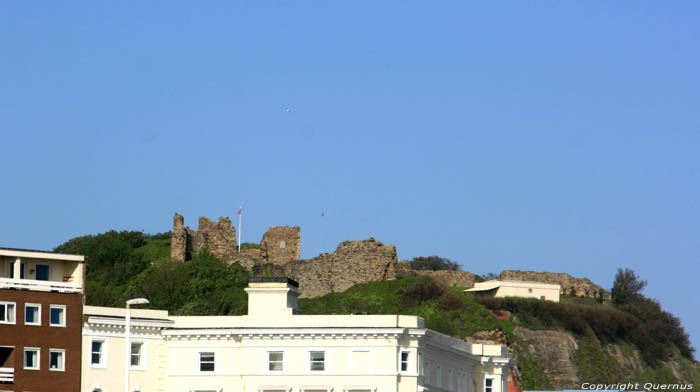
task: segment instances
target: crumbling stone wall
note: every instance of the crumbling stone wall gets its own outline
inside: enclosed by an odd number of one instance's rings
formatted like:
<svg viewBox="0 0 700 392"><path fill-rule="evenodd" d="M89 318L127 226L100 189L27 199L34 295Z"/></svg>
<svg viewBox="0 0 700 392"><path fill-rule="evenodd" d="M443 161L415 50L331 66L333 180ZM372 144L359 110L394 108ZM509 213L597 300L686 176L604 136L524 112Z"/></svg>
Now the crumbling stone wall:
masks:
<svg viewBox="0 0 700 392"><path fill-rule="evenodd" d="M470 288L474 287L475 278L475 274L465 271L437 270L439 271L425 270L414 270L411 268L408 260L404 260L397 263L397 274L414 275L414 274L428 276L437 280L448 286L452 286Z"/></svg>
<svg viewBox="0 0 700 392"><path fill-rule="evenodd" d="M204 217L199 217L199 230L195 231L184 225L184 219L182 215L175 212L173 228L171 239L171 259L181 261L187 261L192 253L196 253L200 250L205 247L209 248L213 255L223 260L229 260L235 257L237 252L236 231L228 217L220 217L217 224Z"/></svg>
<svg viewBox="0 0 700 392"><path fill-rule="evenodd" d="M170 251L171 259L180 261L184 261L188 259L188 255L190 255L193 250L193 238L195 237L195 233L190 229L184 225L184 217L176 212L174 216L173 228L171 236L171 247Z"/></svg>
<svg viewBox="0 0 700 392"><path fill-rule="evenodd" d="M260 255L263 262L278 265L284 264L291 261L300 259L300 228L297 226L293 227L285 226L271 227L263 236L260 244L261 248Z"/></svg>
<svg viewBox="0 0 700 392"><path fill-rule="evenodd" d="M299 282L299 287L302 293L301 297L314 297L334 292L342 292L356 284L372 281L395 279L396 274L397 254L395 245L385 245L373 238L360 241L348 241L340 243L334 253L324 253L312 259L295 260L282 265L269 264L274 275L289 277Z"/></svg>
<svg viewBox="0 0 700 392"><path fill-rule="evenodd" d="M565 295L570 295L573 291L576 296L581 296L591 298L598 298L599 293L603 292L603 300L606 302L610 301L610 293L587 278L575 278L566 273L537 272L533 271L505 270L499 276L500 280L532 281L545 283L560 284L561 286L560 294Z"/></svg>
<svg viewBox="0 0 700 392"><path fill-rule="evenodd" d="M223 260L227 260L235 256L237 250L236 231L231 221L228 217L223 216L219 218L217 224L205 217L199 217L199 229L196 236L196 243L193 250L196 252L205 247L209 248L212 254L218 258Z"/></svg>

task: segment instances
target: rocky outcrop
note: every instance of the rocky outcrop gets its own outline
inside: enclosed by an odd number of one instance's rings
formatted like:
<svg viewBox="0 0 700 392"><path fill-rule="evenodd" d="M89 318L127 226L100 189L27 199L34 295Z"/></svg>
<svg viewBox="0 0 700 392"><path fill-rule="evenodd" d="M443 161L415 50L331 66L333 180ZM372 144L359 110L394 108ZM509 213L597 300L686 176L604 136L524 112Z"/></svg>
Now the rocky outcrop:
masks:
<svg viewBox="0 0 700 392"><path fill-rule="evenodd" d="M532 271L504 270L499 276L499 280L533 281L537 282L559 284L561 288L560 294L565 295L571 295L573 292L576 296L592 298L598 298L600 292L602 293L604 302L610 302L610 293L606 290L586 278L575 278L568 274L564 273L538 272Z"/></svg>
<svg viewBox="0 0 700 392"><path fill-rule="evenodd" d="M298 282L302 293L301 297L314 297L330 293L344 291L356 284L381 280L390 280L395 278L397 258L395 245L385 245L373 238L361 241L348 241L340 243L334 253L325 253L311 259L293 261L280 265L269 264L274 275L290 277Z"/></svg>
<svg viewBox="0 0 700 392"><path fill-rule="evenodd" d="M557 390L572 389L581 389L581 382L604 382L608 376L607 382L629 382L634 383L659 382L659 375L668 372L681 384L697 384L700 380L700 363L688 360L677 355L653 368L644 362L638 349L629 343L619 343L603 344L594 336L576 336L569 331L549 330L532 330L518 326L513 332L521 339L514 344L520 348L513 353L520 362L526 355L528 360L533 361L541 368L551 389ZM660 376L665 382L669 382L667 376ZM598 380L597 378L601 373L608 373ZM546 385L538 385L537 389L543 389ZM587 369L577 367L577 362L581 366L585 366ZM594 355L590 356L591 350L595 351ZM577 361L577 356L584 356Z"/></svg>
<svg viewBox="0 0 700 392"><path fill-rule="evenodd" d="M579 389L580 385L574 360L574 356L578 346L576 339L569 333L560 331L538 330L532 330L520 327L516 327L514 333L518 336L523 339L525 348L532 359L542 365L546 376L550 383L558 389Z"/></svg>

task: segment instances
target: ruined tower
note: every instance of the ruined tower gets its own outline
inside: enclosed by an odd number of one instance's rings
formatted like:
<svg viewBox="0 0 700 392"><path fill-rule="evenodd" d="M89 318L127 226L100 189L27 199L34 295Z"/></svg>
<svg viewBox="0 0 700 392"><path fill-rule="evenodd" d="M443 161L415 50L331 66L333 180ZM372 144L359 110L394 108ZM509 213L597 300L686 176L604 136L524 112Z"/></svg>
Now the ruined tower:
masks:
<svg viewBox="0 0 700 392"><path fill-rule="evenodd" d="M228 217L220 217L217 224L204 217L199 217L199 230L195 231L184 225L184 219L182 215L175 213L171 241L171 249L170 254L172 260L185 261L191 259L191 255L198 252L203 248L208 248L214 256L223 260L230 260L236 257L237 250L236 231Z"/></svg>
<svg viewBox="0 0 700 392"><path fill-rule="evenodd" d="M261 246L261 254L262 260L266 263L280 265L295 260L299 260L300 256L300 227L279 226L272 227L264 234L260 244Z"/></svg>

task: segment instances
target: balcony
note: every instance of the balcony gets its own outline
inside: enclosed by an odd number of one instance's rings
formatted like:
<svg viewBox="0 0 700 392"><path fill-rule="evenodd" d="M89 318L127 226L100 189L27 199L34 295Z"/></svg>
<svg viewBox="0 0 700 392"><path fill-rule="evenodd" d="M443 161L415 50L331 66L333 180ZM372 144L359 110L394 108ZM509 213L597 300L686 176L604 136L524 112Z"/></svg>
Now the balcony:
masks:
<svg viewBox="0 0 700 392"><path fill-rule="evenodd" d="M0 383L13 383L14 381L14 368L4 367L0 367Z"/></svg>
<svg viewBox="0 0 700 392"><path fill-rule="evenodd" d="M83 280L85 268L84 256L41 251L37 251L7 248L0 248L0 289L19 289L52 292L73 293L81 293L83 288Z"/></svg>
<svg viewBox="0 0 700 392"><path fill-rule="evenodd" d="M69 281L63 282L39 280L25 279L0 278L0 289L10 288L11 289L19 289L50 292L73 293L82 293L82 286L78 283L74 283Z"/></svg>

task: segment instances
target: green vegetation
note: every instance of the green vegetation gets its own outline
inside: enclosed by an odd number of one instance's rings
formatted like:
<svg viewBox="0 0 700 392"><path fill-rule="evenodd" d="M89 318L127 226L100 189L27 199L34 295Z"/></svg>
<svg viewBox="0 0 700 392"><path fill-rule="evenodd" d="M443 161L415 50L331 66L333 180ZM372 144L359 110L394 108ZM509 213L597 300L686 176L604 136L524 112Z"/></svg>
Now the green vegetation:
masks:
<svg viewBox="0 0 700 392"><path fill-rule="evenodd" d="M589 328L583 336L578 340L578 348L574 355L574 361L579 379L584 380L595 380L596 383L614 383L623 378L620 366L616 360L602 348L593 330Z"/></svg>
<svg viewBox="0 0 700 392"><path fill-rule="evenodd" d="M516 316L522 326L533 329L554 329L561 328L582 337L591 329L602 343L631 342L639 349L644 360L651 365L656 365L671 358L674 346L678 348L683 356L692 359L692 349L678 319L655 307L658 303L648 300L637 305L643 304L647 312L637 311L625 311L597 304L593 305L570 304L510 297L506 298L478 297L477 301L491 310L507 310ZM661 321L655 317L665 317ZM645 318L638 317L645 314Z"/></svg>
<svg viewBox="0 0 700 392"><path fill-rule="evenodd" d="M440 270L447 270L456 271L460 270L461 266L457 263L449 259L436 256L429 256L427 257L416 257L409 261L410 269L417 270L431 270L435 271Z"/></svg>
<svg viewBox="0 0 700 392"><path fill-rule="evenodd" d="M247 243L242 243L240 247L241 250L252 249L261 249L261 248L260 244L255 243L251 243L245 242Z"/></svg>
<svg viewBox="0 0 700 392"><path fill-rule="evenodd" d="M409 274L392 281L379 281L357 285L344 292L300 300L300 309L307 314L348 314L352 313L417 315L425 319L426 327L458 338L464 338L482 330L503 330L517 356L523 389L553 389L542 363L533 357L528 347L532 342L527 342L514 334L515 322L495 319L488 310L509 310L519 325L532 329L562 329L573 332L579 344L573 358L579 378L601 382L620 380L622 369L616 358L607 351L605 344L615 344L621 348L625 357L635 356L638 349L646 363L633 376L640 380L659 382L676 382L674 375L662 362L671 359L675 361L685 379L700 385L700 372L692 356L693 350L679 320L661 309L659 303L640 294L644 284L632 270L619 270L614 291L614 306L602 305L602 292L595 299L563 295L560 304L532 299L474 297L463 292L461 288L448 287L428 277ZM176 315L238 315L247 313L247 296L243 290L251 273L237 264L229 265L211 255L205 248L186 263L169 261L170 233L150 235L134 231L111 232L77 237L56 248L58 252L82 254L86 256L86 302L90 305L123 307L125 299L142 296L150 299L152 308L165 309ZM454 262L435 256L412 259L424 270L456 270ZM259 276L272 276L275 270L269 265L255 264L254 271ZM258 244L242 244L242 249L257 248Z"/></svg>
<svg viewBox="0 0 700 392"><path fill-rule="evenodd" d="M472 335L475 331L500 329L512 337L513 324L507 321L498 320L491 316L490 312L459 289L451 289L430 278L418 275L402 277L392 281L382 281L359 284L341 293L334 293L319 297L301 299L299 303L300 309L304 314L347 314L351 313L416 315L425 318L427 327L436 331L461 338Z"/></svg>
<svg viewBox="0 0 700 392"><path fill-rule="evenodd" d="M150 235L134 231L110 231L102 234L82 236L71 240L54 249L58 252L82 254L86 256L86 301L88 305L123 307L125 299L142 296L150 299L150 308L165 309L176 315L194 314L205 315L228 314L245 314L247 310L247 298L243 288L247 287L248 272L239 265L228 265L214 257L205 249L194 255L192 260L186 263L169 261L170 233Z"/></svg>
<svg viewBox="0 0 700 392"><path fill-rule="evenodd" d="M554 390L553 386L547 377L543 366L540 362L533 359L527 349L527 344L537 342L526 342L519 339L514 342L513 347L516 353L521 376L521 386L523 390Z"/></svg>

